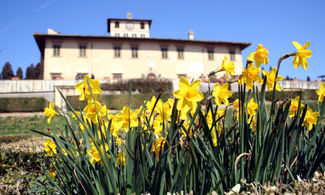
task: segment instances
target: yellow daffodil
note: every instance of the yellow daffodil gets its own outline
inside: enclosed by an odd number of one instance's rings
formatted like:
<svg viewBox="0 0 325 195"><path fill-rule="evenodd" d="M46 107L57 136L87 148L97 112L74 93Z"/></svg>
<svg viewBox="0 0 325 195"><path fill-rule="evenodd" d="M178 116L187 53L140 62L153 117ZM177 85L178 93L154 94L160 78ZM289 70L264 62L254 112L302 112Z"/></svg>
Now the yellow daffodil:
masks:
<svg viewBox="0 0 325 195"><path fill-rule="evenodd" d="M56 171L51 171L48 173L48 177L49 176L52 178L54 178L56 174Z"/></svg>
<svg viewBox="0 0 325 195"><path fill-rule="evenodd" d="M197 80L190 84L189 83L187 79L183 77L181 77L179 83L179 89L175 91L174 91L173 95L178 99L177 106L177 110L182 110L183 107L187 105L191 108L190 109L195 111L197 107L197 102L200 102L204 97L202 93L198 90L200 86L200 80Z"/></svg>
<svg viewBox="0 0 325 195"><path fill-rule="evenodd" d="M249 118L253 117L256 113L256 111L258 108L258 104L255 103L254 98L251 98L247 105L247 113L249 116Z"/></svg>
<svg viewBox="0 0 325 195"><path fill-rule="evenodd" d="M217 137L215 129L212 129L211 134L213 145L215 147L217 147L218 143L217 141Z"/></svg>
<svg viewBox="0 0 325 195"><path fill-rule="evenodd" d="M123 166L125 166L125 154L121 151L119 152L118 153L116 160L117 164L119 164Z"/></svg>
<svg viewBox="0 0 325 195"><path fill-rule="evenodd" d="M87 105L84 109L85 117L90 120L94 123L97 124L98 122L98 120L97 116L101 118L105 115L102 105L97 100L96 102L95 100L96 106L92 100L89 100ZM97 112L96 110L97 107Z"/></svg>
<svg viewBox="0 0 325 195"><path fill-rule="evenodd" d="M95 79L91 79L87 74L84 78L84 81L81 82L75 85L75 88L82 94L79 96L79 100L85 100L85 98L89 99L93 99L92 98L91 92L92 90L92 92L96 101L97 99L98 94L102 93L102 90L100 89L100 85L99 81ZM87 80L89 83L89 84L88 86ZM89 85L91 86L90 87L89 89ZM91 90L90 92L90 89L91 87Z"/></svg>
<svg viewBox="0 0 325 195"><path fill-rule="evenodd" d="M116 126L120 129L125 130L123 131L128 132L130 126L131 128L136 127L138 124L137 112L132 111L129 107L125 106L124 106L121 112L115 115L116 122Z"/></svg>
<svg viewBox="0 0 325 195"><path fill-rule="evenodd" d="M269 91L272 91L274 87L275 80L276 74L277 71L275 67L273 67L268 74L264 69L262 72L263 75L268 77L267 78L266 85ZM284 77L282 76L277 76L277 77L276 81L280 81L284 79ZM277 82L276 86L276 90L278 91L281 91L281 88L279 84Z"/></svg>
<svg viewBox="0 0 325 195"><path fill-rule="evenodd" d="M323 102L325 94L325 83L323 82L322 81L320 88L321 89L316 90L316 92L319 96L318 100L319 102Z"/></svg>
<svg viewBox="0 0 325 195"><path fill-rule="evenodd" d="M52 101L49 105L49 107L46 107L44 110L44 115L49 117L47 121L49 123L51 122L51 118L58 114L54 109L54 104Z"/></svg>
<svg viewBox="0 0 325 195"><path fill-rule="evenodd" d="M239 99L237 98L233 103L233 108L236 110L240 109L239 108Z"/></svg>
<svg viewBox="0 0 325 195"><path fill-rule="evenodd" d="M309 47L310 43L310 41L309 41L302 46L297 42L296 41L292 41L293 45L296 47L297 51L297 52L294 58L293 59L293 64L295 68L299 67L301 65L304 69L308 69L308 62L306 58L310 58L312 54L311 50L307 49Z"/></svg>
<svg viewBox="0 0 325 195"><path fill-rule="evenodd" d="M52 141L53 140L49 138L43 143L44 145L44 149L47 153L48 156L52 156L52 155L57 153L56 144Z"/></svg>
<svg viewBox="0 0 325 195"><path fill-rule="evenodd" d="M91 157L90 162L92 164L94 164L102 160L99 152L94 144L91 145L93 146L89 149L87 149L87 154ZM108 159L112 158L111 157L107 152L109 148L108 144L105 143L105 152L103 152L103 146L99 146L101 151L101 154L102 152L104 156L106 154Z"/></svg>
<svg viewBox="0 0 325 195"><path fill-rule="evenodd" d="M306 113L303 123L303 126L307 127L307 128L309 131L312 130L313 124L314 126L317 122L317 119L319 115L319 112L312 112L312 111L308 106Z"/></svg>
<svg viewBox="0 0 325 195"><path fill-rule="evenodd" d="M216 104L219 106L223 103L227 105L228 107L229 103L228 98L230 98L232 95L232 91L228 90L229 86L229 84L227 83L220 86L219 83L216 83L214 87L213 93L212 94L215 99Z"/></svg>
<svg viewBox="0 0 325 195"><path fill-rule="evenodd" d="M157 111L159 114L157 118L162 121L167 120L169 120L172 114L172 110L174 102L174 100L170 98L161 106L162 105L158 105L158 109Z"/></svg>
<svg viewBox="0 0 325 195"><path fill-rule="evenodd" d="M248 89L252 89L254 82L262 83L262 79L259 74L261 71L262 70L258 67L254 66L254 65L252 62L248 67L243 70L242 75L243 82L246 83L246 88Z"/></svg>
<svg viewBox="0 0 325 195"><path fill-rule="evenodd" d="M247 60L252 62L255 61L257 67L258 65L258 67L262 64L266 64L264 65L268 64L269 59L268 59L267 55L269 54L268 50L263 47L263 45L259 44L258 45L256 51L251 53L247 59Z"/></svg>
<svg viewBox="0 0 325 195"><path fill-rule="evenodd" d="M157 157L158 157L160 151L163 150L166 140L166 138L162 137L161 137L157 139L156 140L153 144L151 149L150 152L154 152Z"/></svg>
<svg viewBox="0 0 325 195"><path fill-rule="evenodd" d="M230 61L232 62L228 62L228 60L227 56L225 56L223 62L222 61L222 66L221 71L226 71L226 77L228 81L229 79L230 75L234 75L236 74L235 71L235 67L234 62Z"/></svg>
<svg viewBox="0 0 325 195"><path fill-rule="evenodd" d="M250 127L255 133L256 131L256 117L254 114L250 119L249 124L250 122Z"/></svg>
<svg viewBox="0 0 325 195"><path fill-rule="evenodd" d="M299 101L300 97L298 95L296 98L291 100L291 102L289 110L289 117L294 117L296 113L298 110L299 105ZM303 103L302 105L301 103L301 108L304 107Z"/></svg>
<svg viewBox="0 0 325 195"><path fill-rule="evenodd" d="M239 99L237 98L233 103L233 109L235 110L236 114L236 119L239 120Z"/></svg>

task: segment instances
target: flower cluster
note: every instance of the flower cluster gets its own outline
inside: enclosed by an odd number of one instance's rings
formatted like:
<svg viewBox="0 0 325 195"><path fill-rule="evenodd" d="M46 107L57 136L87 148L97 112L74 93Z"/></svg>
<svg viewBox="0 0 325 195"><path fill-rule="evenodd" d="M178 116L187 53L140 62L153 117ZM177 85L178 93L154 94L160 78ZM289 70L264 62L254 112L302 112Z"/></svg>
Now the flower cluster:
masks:
<svg viewBox="0 0 325 195"><path fill-rule="evenodd" d="M206 93L207 104L205 104L205 98L200 89L200 80L188 81L185 77L180 77L178 89L173 92L174 99L163 100L159 97L154 96L139 107L135 109L125 105L120 111L113 113L106 106L101 104L98 97L101 92L99 81L86 76L83 81L75 86L76 90L80 93L79 100L87 100L87 106L79 112L74 112L73 117L76 129L72 130L74 140L64 140L64 144L60 145L56 139L49 139L44 142L44 149L50 157L56 154L62 154L66 156L80 157L83 161L88 160L91 167L98 167L108 161L114 163L112 167L120 168L126 166L129 158L138 158L131 155L133 148L127 148L128 137L136 136L136 143L139 137L145 137L147 142L139 148L143 150L147 146L147 156L151 156L159 161L162 154L176 150L168 136L177 137L177 147L189 149L192 145L194 140L199 140L198 137L202 136L209 141L214 149L223 144L219 140L221 136L225 136L225 129L235 128L237 124L246 122L245 128L251 130L252 136L256 134L257 127L261 120L260 115L264 103L253 90L255 83L263 83L264 76L264 84L269 91L281 91L281 87L277 82L283 80L283 77L278 75L279 70L274 67L268 72L260 69L261 64L267 65L269 61L268 57L269 51L259 44L255 52L251 53L247 59L247 65L235 81L230 80L236 74L234 62L229 62L226 55L220 68L213 73L225 72L228 82L224 84L215 83L213 90ZM311 131L318 121L319 113L311 110L308 106L301 103L300 96L288 101L289 114L289 120L294 120L298 116L304 115L303 121L300 123L305 130ZM304 68L309 67L306 59L312 55L308 49L309 41L303 46L296 42L292 42L297 48L293 62L295 68L300 65ZM238 82L242 89L251 91L231 103L232 92L230 88L232 82ZM44 109L44 115L49 117L47 123L51 123L51 118L59 114L55 111L54 103L50 103L49 107ZM233 107L229 110L236 114L235 124L231 127L226 122L228 105ZM319 96L318 101L323 102L325 95L325 84L322 83L320 89L316 91ZM50 177L55 177L56 173L53 169L50 173ZM176 131L171 133L171 129Z"/></svg>

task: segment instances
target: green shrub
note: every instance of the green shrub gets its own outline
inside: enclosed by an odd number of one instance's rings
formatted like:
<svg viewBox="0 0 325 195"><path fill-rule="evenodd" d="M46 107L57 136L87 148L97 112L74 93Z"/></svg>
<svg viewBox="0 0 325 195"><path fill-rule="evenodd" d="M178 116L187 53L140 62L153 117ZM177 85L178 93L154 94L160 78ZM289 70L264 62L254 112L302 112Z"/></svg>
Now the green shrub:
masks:
<svg viewBox="0 0 325 195"><path fill-rule="evenodd" d="M294 90L290 91L285 91L277 92L275 98L275 100L286 100L293 99L301 94L302 100L311 100L316 101L318 100L318 96L315 90ZM272 101L272 92L268 91L266 92L265 93L265 100L268 101ZM238 92L234 92L230 100L232 102L238 98Z"/></svg>
<svg viewBox="0 0 325 195"><path fill-rule="evenodd" d="M158 80L138 79L134 79L132 80L127 80L119 81L115 83L106 83L101 85L101 89L105 91L113 91L128 92L130 88L130 81L132 81L132 86L131 91L138 91L141 93L162 92L171 92L173 88L172 83L171 81L167 80Z"/></svg>
<svg viewBox="0 0 325 195"><path fill-rule="evenodd" d="M31 97L27 98L0 98L0 112L32 112L43 111L46 106L47 106L47 101L43 98L35 97L29 98Z"/></svg>
<svg viewBox="0 0 325 195"><path fill-rule="evenodd" d="M114 109L118 110L122 109L124 105L129 105L129 95L127 94L113 94L111 95L103 95L98 97L99 102L106 105L110 109ZM139 94L132 94L130 98L130 104L131 108L137 108L142 105L145 101L153 96L157 96L160 94L156 93L143 93ZM77 110L79 110L79 108L83 108L87 105L87 101L79 101L79 96L68 96L67 99L72 106ZM162 93L161 99L165 101L169 98L173 97L172 96L172 93Z"/></svg>

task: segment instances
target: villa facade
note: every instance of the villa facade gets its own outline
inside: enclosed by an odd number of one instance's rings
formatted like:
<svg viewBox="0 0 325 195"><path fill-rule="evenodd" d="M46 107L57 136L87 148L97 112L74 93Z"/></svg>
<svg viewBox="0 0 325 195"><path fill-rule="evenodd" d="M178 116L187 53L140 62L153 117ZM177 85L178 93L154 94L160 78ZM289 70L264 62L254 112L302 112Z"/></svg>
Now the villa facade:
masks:
<svg viewBox="0 0 325 195"><path fill-rule="evenodd" d="M86 74L91 75L97 79L104 79L115 80L137 78L145 78L149 75L159 78L174 79L184 76L191 78L197 78L203 75L207 75L210 71L215 70L220 66L225 55L236 64L235 73L240 74L243 68L243 63L241 51L250 45L250 43L240 42L218 41L195 40L193 31L189 31L188 35L188 39L156 38L150 37L151 20L137 19L132 19L132 14L129 12L126 19L116 18L108 18L107 22L109 35L100 36L90 35L78 35L62 34L50 29L45 33L34 33L34 37L41 53L41 58L44 65L44 80L54 80L58 79L73 80L82 78Z"/></svg>

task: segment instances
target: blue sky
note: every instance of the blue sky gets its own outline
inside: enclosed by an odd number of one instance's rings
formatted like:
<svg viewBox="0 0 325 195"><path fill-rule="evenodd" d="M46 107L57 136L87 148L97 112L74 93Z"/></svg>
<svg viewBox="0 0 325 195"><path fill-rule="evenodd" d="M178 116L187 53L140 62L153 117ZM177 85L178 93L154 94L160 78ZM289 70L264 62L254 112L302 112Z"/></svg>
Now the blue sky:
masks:
<svg viewBox="0 0 325 195"><path fill-rule="evenodd" d="M325 75L325 63L323 59L325 55L325 1L278 0L268 1L237 0L223 1L218 0L200 1L166 0L162 1L136 0L121 1L78 0L0 0L0 71L7 60L12 64L14 72L21 66L25 75L27 65L39 63L40 53L32 34L36 32L46 33L48 27L65 34L108 35L106 19L110 17L115 18L125 18L127 12L131 11L136 19L152 19L151 37L178 38L187 38L187 33L191 28L194 32L195 39L204 40L238 41L249 42L253 44L242 52L244 60L250 52L255 51L258 43L263 44L269 51L269 65L263 67L268 70L270 66L276 66L279 57L286 53L295 52L295 48L292 44L293 39L303 44L309 40L311 41L312 56L309 60L309 69L305 70L301 68L293 69L292 58L283 63L280 70L280 75L294 77L305 80L308 75L312 80L316 80L318 75Z"/></svg>

